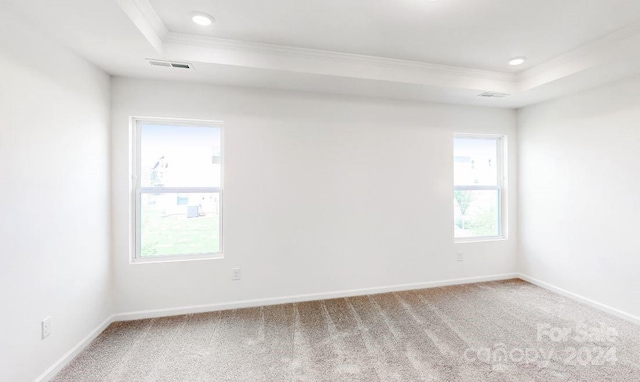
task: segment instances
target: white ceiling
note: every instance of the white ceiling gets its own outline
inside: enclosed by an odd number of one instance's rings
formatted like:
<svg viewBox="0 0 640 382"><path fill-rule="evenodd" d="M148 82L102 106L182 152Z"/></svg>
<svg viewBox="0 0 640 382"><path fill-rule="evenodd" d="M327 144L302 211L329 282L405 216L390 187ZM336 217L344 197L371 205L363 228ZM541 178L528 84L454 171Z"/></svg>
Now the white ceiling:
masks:
<svg viewBox="0 0 640 382"><path fill-rule="evenodd" d="M182 80L223 84L371 96L398 99L434 101L504 107L520 107L640 73L640 0L347 0L55 0L2 0L30 25L56 37L95 64L113 75ZM148 58L191 62L196 70L189 71L152 67L146 62ZM203 11L216 16L216 23L210 27L198 27L190 21L192 11ZM485 91L501 91L512 95L503 99L484 99L476 96ZM516 68L507 65L507 60L515 56L528 56L527 64Z"/></svg>
<svg viewBox="0 0 640 382"><path fill-rule="evenodd" d="M150 0L151 5L172 32L203 34L222 38L417 61L446 65L498 71L518 71L541 63L567 52L640 19L640 0L350 0ZM215 16L218 22L211 28L198 27L190 21L190 15L195 9ZM517 68L508 66L508 59L524 55L530 59L524 66Z"/></svg>

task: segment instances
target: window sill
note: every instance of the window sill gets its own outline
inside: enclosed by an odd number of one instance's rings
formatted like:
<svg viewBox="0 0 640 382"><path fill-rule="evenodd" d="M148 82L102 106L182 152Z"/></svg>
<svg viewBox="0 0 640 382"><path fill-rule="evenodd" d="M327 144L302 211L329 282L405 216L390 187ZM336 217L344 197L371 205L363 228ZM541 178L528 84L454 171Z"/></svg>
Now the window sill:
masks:
<svg viewBox="0 0 640 382"><path fill-rule="evenodd" d="M481 237L459 238L455 238L454 240L454 244L479 243L484 242L490 242L505 241L509 240L505 237L501 236L498 237Z"/></svg>
<svg viewBox="0 0 640 382"><path fill-rule="evenodd" d="M219 260L224 259L224 254L220 253L220 254L193 255L175 256L162 256L142 258L132 258L129 263L133 265L146 264L169 263L183 262L198 261L215 260Z"/></svg>

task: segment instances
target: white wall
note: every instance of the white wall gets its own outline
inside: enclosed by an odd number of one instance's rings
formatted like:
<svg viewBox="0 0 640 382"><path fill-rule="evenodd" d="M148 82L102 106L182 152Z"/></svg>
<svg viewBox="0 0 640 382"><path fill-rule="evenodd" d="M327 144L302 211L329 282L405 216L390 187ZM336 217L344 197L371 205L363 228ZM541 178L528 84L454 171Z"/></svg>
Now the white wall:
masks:
<svg viewBox="0 0 640 382"><path fill-rule="evenodd" d="M509 159L511 179L515 179L515 111L507 110L401 102L288 92L222 87L185 83L115 78L113 82L112 149L113 239L118 312L127 312L351 290L515 272L515 189L510 196L510 239L506 241L453 245L452 154L452 132L506 133L512 145ZM225 187L224 210L225 260L129 265L130 116L145 116L221 120L225 122ZM231 267L242 266L242 281L231 281ZM464 250L465 262L457 263L455 251Z"/></svg>
<svg viewBox="0 0 640 382"><path fill-rule="evenodd" d="M637 239L640 225L640 77L621 83L599 88L573 96L525 108L519 111L519 268L524 274L636 316L640 317L640 243Z"/></svg>
<svg viewBox="0 0 640 382"><path fill-rule="evenodd" d="M110 216L108 147L109 143L110 82L109 77L45 36L23 26L23 21L13 13L0 11L0 111L0 244L0 299L1 303L0 326L0 381L32 381L69 351L110 315L112 309L110 291L111 284L109 225ZM52 316L52 335L41 341L40 321L47 316Z"/></svg>

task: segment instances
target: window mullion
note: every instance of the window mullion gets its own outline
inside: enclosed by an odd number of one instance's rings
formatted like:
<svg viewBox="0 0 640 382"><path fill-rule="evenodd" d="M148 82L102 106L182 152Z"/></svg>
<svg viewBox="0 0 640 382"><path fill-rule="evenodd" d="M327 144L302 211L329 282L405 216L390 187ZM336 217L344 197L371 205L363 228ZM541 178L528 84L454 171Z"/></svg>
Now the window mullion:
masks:
<svg viewBox="0 0 640 382"><path fill-rule="evenodd" d="M220 193L222 189L219 187L140 187L140 193L148 193L152 194L167 193Z"/></svg>
<svg viewBox="0 0 640 382"><path fill-rule="evenodd" d="M494 190L499 190L502 188L500 185L484 186L460 186L456 185L455 187L454 185L454 189L460 191L475 191Z"/></svg>

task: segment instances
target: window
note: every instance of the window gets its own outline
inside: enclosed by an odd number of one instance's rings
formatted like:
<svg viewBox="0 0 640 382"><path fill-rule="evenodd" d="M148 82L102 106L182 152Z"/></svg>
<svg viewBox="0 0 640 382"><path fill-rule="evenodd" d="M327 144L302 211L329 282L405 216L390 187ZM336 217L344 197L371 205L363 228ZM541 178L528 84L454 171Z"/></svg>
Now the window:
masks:
<svg viewBox="0 0 640 382"><path fill-rule="evenodd" d="M197 122L166 120L134 119L134 195L135 223L134 227L135 247L134 261L222 257L222 124L213 122Z"/></svg>
<svg viewBox="0 0 640 382"><path fill-rule="evenodd" d="M455 135L454 140L454 237L458 240L504 238L503 223L504 200L503 137L493 136L483 136Z"/></svg>

